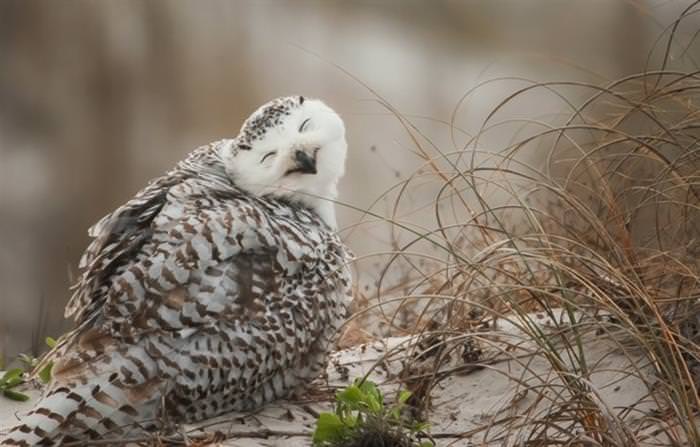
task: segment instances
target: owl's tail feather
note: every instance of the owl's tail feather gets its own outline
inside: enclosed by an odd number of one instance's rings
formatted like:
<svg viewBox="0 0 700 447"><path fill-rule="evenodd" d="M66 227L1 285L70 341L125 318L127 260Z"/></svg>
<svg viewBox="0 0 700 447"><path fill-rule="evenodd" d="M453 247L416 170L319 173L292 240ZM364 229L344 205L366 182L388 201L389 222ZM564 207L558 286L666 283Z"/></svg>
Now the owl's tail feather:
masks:
<svg viewBox="0 0 700 447"><path fill-rule="evenodd" d="M99 438L122 438L157 427L161 390L161 380L156 373L156 366L141 349L134 347L123 353L112 352L107 355L103 353L84 362L76 363L77 358L70 359L65 363L60 364L53 381L44 396L30 412L21 418L21 422L10 430L6 437L0 441L0 445L24 446L45 445L59 445Z"/></svg>

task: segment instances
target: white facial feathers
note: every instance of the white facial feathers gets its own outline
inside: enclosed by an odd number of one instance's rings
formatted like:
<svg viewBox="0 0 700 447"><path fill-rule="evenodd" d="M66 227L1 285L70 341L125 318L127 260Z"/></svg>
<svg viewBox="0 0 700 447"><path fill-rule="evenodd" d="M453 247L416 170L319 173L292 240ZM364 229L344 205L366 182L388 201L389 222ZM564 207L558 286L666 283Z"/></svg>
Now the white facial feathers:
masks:
<svg viewBox="0 0 700 447"><path fill-rule="evenodd" d="M314 209L329 226L336 227L333 201L337 198L337 183L343 175L347 148L343 120L322 101L296 96L276 99L262 106L247 119L237 137L222 155L227 171L237 186L255 195L279 197L298 201Z"/></svg>

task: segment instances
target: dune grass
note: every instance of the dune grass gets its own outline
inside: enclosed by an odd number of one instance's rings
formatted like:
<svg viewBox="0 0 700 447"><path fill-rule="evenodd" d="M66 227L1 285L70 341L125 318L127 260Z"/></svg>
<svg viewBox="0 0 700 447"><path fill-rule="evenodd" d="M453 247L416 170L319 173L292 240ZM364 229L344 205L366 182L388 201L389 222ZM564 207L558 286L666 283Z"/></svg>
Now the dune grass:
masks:
<svg viewBox="0 0 700 447"><path fill-rule="evenodd" d="M538 394L547 403L545 412L540 406L485 430L481 441L527 445L571 445L630 446L661 438L668 445L700 445L700 349L700 72L691 58L695 37L679 43L678 31L688 16L700 13L695 2L667 29L645 71L603 85L581 82L539 82L519 80L523 86L507 95L485 118L478 132L470 136L458 126L459 109L484 86L500 80L489 81L464 94L449 124L453 146L447 150L432 142L413 121L380 97L379 102L397 117L412 141L414 153L423 160L423 166L384 194L395 202L389 218L365 209L365 216L390 222L397 235L394 251L385 256L374 297L355 318L379 314L387 334L418 334L419 340L412 348L416 356L435 355L434 371L418 380L402 377L424 401L415 403L428 412L431 389L448 375L440 358L459 349L467 364L478 361L467 341L489 345L488 330L504 319L516 325L536 347L534 354L550 364L552 375L522 384L524 391ZM600 362L587 357L586 344L603 341L630 358L630 368L622 373L637 377L648 388L648 397L636 407L611 408L590 378L601 371ZM405 203L412 187L427 181L438 183L430 220L411 224L401 211L415 205ZM563 113L544 118L528 116L515 120L506 112L531 95L544 93L559 98ZM482 143L498 132L512 135L511 143L498 149L484 148ZM545 331L532 316L537 313L548 315L554 326ZM671 67L673 51L683 56ZM650 68L655 56L659 67Z"/></svg>

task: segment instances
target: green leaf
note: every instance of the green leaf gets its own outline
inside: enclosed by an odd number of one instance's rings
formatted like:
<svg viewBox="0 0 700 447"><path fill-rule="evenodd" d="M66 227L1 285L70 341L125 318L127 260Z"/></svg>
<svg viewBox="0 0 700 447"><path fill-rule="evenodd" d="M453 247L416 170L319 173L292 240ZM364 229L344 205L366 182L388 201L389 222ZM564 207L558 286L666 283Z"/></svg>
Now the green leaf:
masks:
<svg viewBox="0 0 700 447"><path fill-rule="evenodd" d="M324 412L319 415L316 428L313 435L313 442L316 444L322 444L342 440L346 432L345 426L339 417L333 413Z"/></svg>
<svg viewBox="0 0 700 447"><path fill-rule="evenodd" d="M363 399L367 406L373 413L378 414L383 410L383 397L380 391L375 383L368 380L366 380L359 385L360 389L365 395Z"/></svg>
<svg viewBox="0 0 700 447"><path fill-rule="evenodd" d="M355 385L351 385L344 390L336 394L336 400L347 404L354 404L351 406L355 407L362 401L364 400L365 396L363 392Z"/></svg>
<svg viewBox="0 0 700 447"><path fill-rule="evenodd" d="M399 403L401 404L405 404L411 396L412 394L410 391L406 390L402 390L399 395L398 400Z"/></svg>
<svg viewBox="0 0 700 447"><path fill-rule="evenodd" d="M391 409L390 414L391 418L395 421L399 421L401 418L401 408L398 406L396 406Z"/></svg>
<svg viewBox="0 0 700 447"><path fill-rule="evenodd" d="M375 395L369 394L366 397L366 403L369 409L372 413L377 414L381 413L383 407L381 403L377 398Z"/></svg>
<svg viewBox="0 0 700 447"><path fill-rule="evenodd" d="M47 338L46 336L45 342L48 347L53 349L56 346L57 342L55 339L49 336Z"/></svg>
<svg viewBox="0 0 700 447"><path fill-rule="evenodd" d="M381 394L380 393L376 385L373 381L366 380L360 384L359 387L360 389L364 394L376 396Z"/></svg>
<svg viewBox="0 0 700 447"><path fill-rule="evenodd" d="M29 355L25 354L20 354L18 357L19 360L26 365L25 369L31 369L35 366L38 361L37 359Z"/></svg>
<svg viewBox="0 0 700 447"><path fill-rule="evenodd" d="M46 384L46 383L50 382L53 363L49 362L46 366L39 371L38 375L42 383Z"/></svg>
<svg viewBox="0 0 700 447"><path fill-rule="evenodd" d="M430 441L424 441L420 443L419 447L434 447L434 444Z"/></svg>
<svg viewBox="0 0 700 447"><path fill-rule="evenodd" d="M428 430L430 426L430 424L426 422L416 422L410 429L414 432L424 432Z"/></svg>
<svg viewBox="0 0 700 447"><path fill-rule="evenodd" d="M30 399L28 395L15 391L7 389L3 390L3 395L8 398L17 401L26 401Z"/></svg>
<svg viewBox="0 0 700 447"><path fill-rule="evenodd" d="M361 415L356 416L351 414L342 420L344 424L347 428L351 430L358 426L362 424L362 419Z"/></svg>
<svg viewBox="0 0 700 447"><path fill-rule="evenodd" d="M23 383L23 379L20 377L12 377L12 378L6 381L3 388L7 389L15 387L20 384Z"/></svg>
<svg viewBox="0 0 700 447"><path fill-rule="evenodd" d="M10 387L15 386L20 383L21 383L22 369L16 368L7 371L0 380L0 386Z"/></svg>

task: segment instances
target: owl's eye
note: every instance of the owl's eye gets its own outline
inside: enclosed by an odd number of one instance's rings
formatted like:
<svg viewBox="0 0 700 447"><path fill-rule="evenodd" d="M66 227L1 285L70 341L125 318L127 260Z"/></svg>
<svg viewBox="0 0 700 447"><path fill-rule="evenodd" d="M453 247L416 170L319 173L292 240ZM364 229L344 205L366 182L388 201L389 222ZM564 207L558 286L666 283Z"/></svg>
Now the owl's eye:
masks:
<svg viewBox="0 0 700 447"><path fill-rule="evenodd" d="M299 133L303 132L306 126L310 121L310 117L303 121L303 122L300 126L298 130Z"/></svg>
<svg viewBox="0 0 700 447"><path fill-rule="evenodd" d="M260 162L260 163L264 163L268 158L273 156L276 155L277 152L276 151L273 151L266 153L262 158Z"/></svg>

